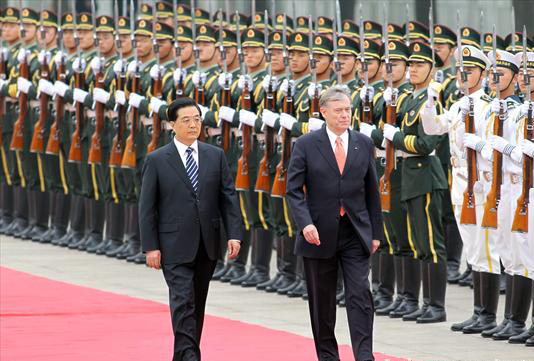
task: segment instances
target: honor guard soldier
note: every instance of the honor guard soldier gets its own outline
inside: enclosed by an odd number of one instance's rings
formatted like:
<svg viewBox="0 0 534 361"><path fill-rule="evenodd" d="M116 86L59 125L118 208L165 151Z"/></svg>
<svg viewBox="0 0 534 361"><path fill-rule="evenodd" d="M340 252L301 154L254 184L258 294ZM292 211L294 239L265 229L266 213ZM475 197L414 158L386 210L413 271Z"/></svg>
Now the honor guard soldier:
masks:
<svg viewBox="0 0 534 361"><path fill-rule="evenodd" d="M406 24L403 25L403 29L405 34L409 34L408 41L410 44L418 42L420 43L429 44L430 41L429 30L427 26L416 21L408 21L408 29L406 29Z"/></svg>
<svg viewBox="0 0 534 361"><path fill-rule="evenodd" d="M347 86L349 90L356 89L359 85L359 80L357 71L358 43L351 37L346 36L342 35L337 40L337 44L338 58L341 65L341 71L342 83Z"/></svg>

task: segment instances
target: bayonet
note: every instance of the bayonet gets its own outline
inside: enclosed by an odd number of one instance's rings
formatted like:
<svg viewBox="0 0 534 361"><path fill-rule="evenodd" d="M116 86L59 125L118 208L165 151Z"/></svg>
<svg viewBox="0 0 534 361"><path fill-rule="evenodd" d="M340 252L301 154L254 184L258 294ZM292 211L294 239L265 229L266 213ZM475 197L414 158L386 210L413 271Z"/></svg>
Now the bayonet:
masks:
<svg viewBox="0 0 534 361"><path fill-rule="evenodd" d="M388 15L386 3L384 1L383 6L384 16L383 31L385 58L386 71L388 79L388 87L393 89L392 78L392 65L390 61L389 50L389 43L388 20ZM395 105L394 103L391 105Z"/></svg>
<svg viewBox="0 0 534 361"><path fill-rule="evenodd" d="M134 0L130 0L130 18L131 36L131 40L134 53L134 57L136 66L135 72L137 75L138 71L138 61L137 46L137 42L134 34L135 32L135 9Z"/></svg>
<svg viewBox="0 0 534 361"><path fill-rule="evenodd" d="M309 51L308 49L310 67L312 75L312 83L317 84L316 62L316 60L313 55L314 33L312 27L312 18L310 14L308 18L309 20L308 28L309 32L308 43Z"/></svg>
<svg viewBox="0 0 534 361"><path fill-rule="evenodd" d="M227 63L226 50L224 46L223 27L223 18L222 9L220 9L219 12L219 44L220 54L223 65L223 69L225 74L228 72ZM225 81L225 90L229 90L229 87L226 80Z"/></svg>
<svg viewBox="0 0 534 361"><path fill-rule="evenodd" d="M225 0L225 13L226 19L225 19L228 26L230 29L230 7L229 0Z"/></svg>
<svg viewBox="0 0 534 361"><path fill-rule="evenodd" d="M271 54L269 48L269 39L268 20L269 20L268 16L268 12L266 9L264 12L264 49L265 57L267 64L267 71L269 76L271 77L272 73Z"/></svg>
<svg viewBox="0 0 534 361"><path fill-rule="evenodd" d="M368 72L368 65L367 60L365 56L365 42L364 25L362 13L362 5L360 2L360 20L359 24L360 46L360 59L363 75L364 73L364 82L366 87L370 86L369 85Z"/></svg>
<svg viewBox="0 0 534 361"><path fill-rule="evenodd" d="M119 21L119 9L118 4L119 0L114 0L114 12L115 32L115 41L121 63L124 68L123 59L123 57L122 44L119 33L119 29L118 25ZM122 73L124 69L121 69L121 73Z"/></svg>
<svg viewBox="0 0 534 361"><path fill-rule="evenodd" d="M152 43L155 55L156 55L156 64L159 68L160 64L160 58L159 45L157 41L157 37L156 32L157 34L156 27L157 22L156 17L156 0L153 0L153 5L152 26Z"/></svg>
<svg viewBox="0 0 534 361"><path fill-rule="evenodd" d="M523 40L522 38L523 44L523 60L522 69L524 80L525 85L527 89L525 97L526 97L526 100L529 104L531 101L531 95L530 76L528 72L528 68L527 63L528 65L527 50L527 36L526 25L524 25L523 28Z"/></svg>
<svg viewBox="0 0 534 361"><path fill-rule="evenodd" d="M516 50L516 42L515 38L516 32L515 13L515 9L513 5L511 8L511 23L512 29L511 36L512 46L512 50L515 54Z"/></svg>
<svg viewBox="0 0 534 361"><path fill-rule="evenodd" d="M409 4L406 4L405 11L406 18L405 29L405 44L408 46L410 46L410 12Z"/></svg>
<svg viewBox="0 0 534 361"><path fill-rule="evenodd" d="M21 40L23 43L25 36L26 32L23 24L22 17L22 0L19 0L19 28Z"/></svg>
<svg viewBox="0 0 534 361"><path fill-rule="evenodd" d="M74 0L71 1L71 2L73 10L74 33L74 39L76 48L77 56L76 54L77 58L80 60L80 64L81 66L81 61L80 42L77 26L78 24L77 20L77 16L76 5Z"/></svg>
<svg viewBox="0 0 534 361"><path fill-rule="evenodd" d="M335 16L333 29L334 55L334 62L336 75L338 84L342 84L341 65L339 59L338 49L337 44L337 40L338 32L340 35L342 31L341 22L340 7L339 0L336 0L335 5Z"/></svg>
<svg viewBox="0 0 534 361"><path fill-rule="evenodd" d="M479 23L480 23L479 27L480 31L480 35L479 46L480 44L481 49L483 49L484 39L484 12L482 9L480 12Z"/></svg>
<svg viewBox="0 0 534 361"><path fill-rule="evenodd" d="M241 74L245 74L246 70L244 64L244 56L242 51L241 42L240 20L239 12L237 11L235 12L236 16L236 25L237 45L238 45L237 49L239 62L240 66L240 70Z"/></svg>
<svg viewBox="0 0 534 361"><path fill-rule="evenodd" d="M252 27L255 27L256 25L255 17L256 11L256 2L257 1L253 0L251 2L251 13Z"/></svg>
<svg viewBox="0 0 534 361"><path fill-rule="evenodd" d="M97 56L100 60L101 58L101 54L99 45L99 41L96 30L97 26L96 21L96 9L95 0L91 0L92 21L93 25L93 37L94 45L97 51Z"/></svg>
<svg viewBox="0 0 534 361"><path fill-rule="evenodd" d="M199 49L197 45L196 38L196 17L195 0L191 0L190 3L191 7L192 21L192 28L193 46L193 50L195 61L195 66L197 71L200 71L200 64Z"/></svg>
<svg viewBox="0 0 534 361"><path fill-rule="evenodd" d="M500 99L500 92L499 81L500 75L497 71L497 49L496 40L497 36L496 31L496 27L494 23L492 32L493 34L492 44L493 52L493 80L496 90L496 99Z"/></svg>

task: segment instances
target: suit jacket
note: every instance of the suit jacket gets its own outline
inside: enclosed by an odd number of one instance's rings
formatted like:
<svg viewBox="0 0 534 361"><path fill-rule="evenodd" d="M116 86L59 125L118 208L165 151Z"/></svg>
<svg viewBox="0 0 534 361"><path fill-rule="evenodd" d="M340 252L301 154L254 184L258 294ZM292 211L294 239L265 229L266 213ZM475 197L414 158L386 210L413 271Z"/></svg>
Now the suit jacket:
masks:
<svg viewBox="0 0 534 361"><path fill-rule="evenodd" d="M345 167L341 175L325 127L301 137L296 141L289 164L286 191L286 196L293 215L300 231L297 237L295 248L295 254L311 258L329 258L334 256L336 251L340 211L342 206L370 255L372 239L383 240L384 236L379 192L374 157L374 146L371 139L355 131L349 131L349 142ZM302 229L309 224L314 224L318 230L321 243L319 246L308 243L302 233Z"/></svg>
<svg viewBox="0 0 534 361"><path fill-rule="evenodd" d="M162 255L162 263L168 264L177 263L187 263L194 260L201 240L203 241L209 258L215 260L220 251L221 241L220 227L222 218L229 239L242 239L242 222L238 200L233 181L222 149L202 142L198 142L199 178L198 195L196 195L174 142L172 142L147 155L144 163L139 208L139 220L142 248L144 252L159 249Z"/></svg>

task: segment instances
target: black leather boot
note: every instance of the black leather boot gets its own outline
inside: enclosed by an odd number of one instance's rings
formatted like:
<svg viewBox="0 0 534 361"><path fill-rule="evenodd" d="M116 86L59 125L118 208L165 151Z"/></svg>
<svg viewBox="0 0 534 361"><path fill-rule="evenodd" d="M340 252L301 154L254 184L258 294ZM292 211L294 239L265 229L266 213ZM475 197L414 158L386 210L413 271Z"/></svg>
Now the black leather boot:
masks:
<svg viewBox="0 0 534 361"><path fill-rule="evenodd" d="M34 196L36 204L35 205L35 225L32 231L28 236L32 241L39 242L43 235L48 231L50 215L50 201L51 196L49 192L35 191L35 196Z"/></svg>
<svg viewBox="0 0 534 361"><path fill-rule="evenodd" d="M82 250L86 250L90 248L94 248L102 242L103 234L103 230L105 218L105 204L103 200L98 200L90 199L88 205L90 206L85 208L87 212L87 210L92 214L89 218L90 222L88 230L90 236L85 244L81 245L78 249Z"/></svg>
<svg viewBox="0 0 534 361"><path fill-rule="evenodd" d="M80 196L76 195L71 195L70 200L70 212L69 217L70 221L70 225L69 229L65 235L61 238L51 242L54 244L64 247L68 246L74 238L79 238L79 235L82 234L82 238L85 231L85 213L84 198Z"/></svg>
<svg viewBox="0 0 534 361"><path fill-rule="evenodd" d="M485 330L481 332L482 337L491 338L495 334L501 331L505 328L508 323L511 316L511 310L513 287L513 276L506 274L506 292L505 303L504 318L502 322L496 326L490 329Z"/></svg>
<svg viewBox="0 0 534 361"><path fill-rule="evenodd" d="M54 195L55 200L53 209L51 209L52 213L52 226L53 230L50 234L50 241L56 240L61 238L66 232L68 226L71 207L71 197L67 195L62 191L57 191Z"/></svg>
<svg viewBox="0 0 534 361"><path fill-rule="evenodd" d="M404 299L404 290L402 262L403 261L402 257L398 256L393 256L394 264L395 282L397 291L397 295L394 301L387 306L382 308L376 308L375 314L380 316L384 315L389 315L389 313L399 307Z"/></svg>
<svg viewBox="0 0 534 361"><path fill-rule="evenodd" d="M8 227L4 229L4 234L8 236L14 236L18 233L24 231L28 226L29 222L28 195L26 189L20 186L13 186L14 206L14 220Z"/></svg>
<svg viewBox="0 0 534 361"><path fill-rule="evenodd" d="M430 281L429 288L430 292L429 297L430 302L426 312L417 318L417 323L423 323L421 324L444 322L446 321L445 300L447 281L447 267L446 263L428 263L429 281Z"/></svg>
<svg viewBox="0 0 534 361"><path fill-rule="evenodd" d="M395 283L395 277L394 256L388 253L387 249L383 249L379 255L379 283L378 287L374 301L375 309L381 309L389 306L393 303L393 299Z"/></svg>
<svg viewBox="0 0 534 361"><path fill-rule="evenodd" d="M110 252L110 253L114 251L122 245L123 243L125 228L125 208L123 203L110 202L108 206L108 212L109 214L106 220L106 237L109 241L94 251L98 255L104 255Z"/></svg>
<svg viewBox="0 0 534 361"><path fill-rule="evenodd" d="M419 309L419 304L418 302L421 285L421 280L420 261L411 257L407 257L403 256L401 262L404 291L404 298L399 306L388 314L390 318L401 318L406 315L413 313Z"/></svg>
<svg viewBox="0 0 534 361"><path fill-rule="evenodd" d="M305 280L304 271L304 266L302 257L299 256L298 258L297 256L296 275L297 275L294 282L290 284L287 285L287 287L277 289L277 293L281 295L287 295L290 291L294 289L301 284L301 281Z"/></svg>
<svg viewBox="0 0 534 361"><path fill-rule="evenodd" d="M4 229L6 229L8 225L10 225L13 220L14 216L14 196L13 192L14 188L7 184L2 184L0 190L1 188L1 195L0 203L1 201L0 207L2 210L2 221L0 227L0 234L4 234Z"/></svg>
<svg viewBox="0 0 534 361"><path fill-rule="evenodd" d="M291 298L300 298L307 294L307 290L306 281L302 279L301 279L295 287L294 287L286 293L287 296Z"/></svg>
<svg viewBox="0 0 534 361"><path fill-rule="evenodd" d="M281 255L280 259L281 265L280 267L281 273L280 272L281 277L274 283L270 286L265 287L265 292L271 293L276 292L280 289L287 287L295 281L296 277L296 270L297 258L293 253L295 241L295 237L289 237L289 235L283 235L280 239L280 245L279 251Z"/></svg>
<svg viewBox="0 0 534 361"><path fill-rule="evenodd" d="M508 323L505 328L493 334L492 337L495 340L507 340L511 337L519 335L526 331L525 327L525 323L529 310L532 297L532 282L529 278L517 275L513 275L513 290L510 321Z"/></svg>
<svg viewBox="0 0 534 361"><path fill-rule="evenodd" d="M68 246L69 249L80 249L78 248L84 249L84 245L88 240L90 236L92 223L93 223L92 217L93 213L91 210L91 199L86 197L81 197L80 206L83 207L84 221L85 228L83 229L84 235L83 242L71 243Z"/></svg>
<svg viewBox="0 0 534 361"><path fill-rule="evenodd" d="M120 259L125 259L139 254L141 250L140 241L140 236L138 220L138 207L136 203L131 203L126 205L127 218L126 235L127 240L126 245L121 251L114 256L115 258Z"/></svg>
<svg viewBox="0 0 534 361"><path fill-rule="evenodd" d="M427 262L420 261L420 268L422 284L423 303L422 307L414 312L407 314L402 317L404 321L415 321L426 312L429 306L430 300L430 274L428 268L429 263Z"/></svg>
<svg viewBox="0 0 534 361"><path fill-rule="evenodd" d="M254 271L249 278L241 283L241 287L255 287L259 284L265 282L270 279L269 273L270 265L270 261L272 253L272 243L273 245L272 233L270 230L266 230L262 228L256 228L255 231L256 243L255 243L257 250L256 254Z"/></svg>
<svg viewBox="0 0 534 361"><path fill-rule="evenodd" d="M477 321L480 315L481 309L482 308L481 303L481 277L479 272L472 271L473 277L474 293L473 291L474 301L474 310L472 316L466 320L462 322L451 325L451 330L455 332L461 332L464 328L473 324Z"/></svg>
<svg viewBox="0 0 534 361"><path fill-rule="evenodd" d="M256 285L256 289L260 290L264 290L268 287L270 287L279 281L282 276L282 262L283 264L282 255L282 237L275 235L274 240L276 251L276 260L277 272L274 277L264 282L260 283Z"/></svg>
<svg viewBox="0 0 534 361"><path fill-rule="evenodd" d="M456 222L445 224L445 238L446 242L447 262L447 281L450 283L457 283L460 275L459 269L462 255L463 244L458 227Z"/></svg>
<svg viewBox="0 0 534 361"><path fill-rule="evenodd" d="M531 327L519 335L513 336L508 339L509 344L510 343L517 344L525 344L530 338L534 338L534 290L533 293L532 302L532 306L531 313L532 311L531 323Z"/></svg>

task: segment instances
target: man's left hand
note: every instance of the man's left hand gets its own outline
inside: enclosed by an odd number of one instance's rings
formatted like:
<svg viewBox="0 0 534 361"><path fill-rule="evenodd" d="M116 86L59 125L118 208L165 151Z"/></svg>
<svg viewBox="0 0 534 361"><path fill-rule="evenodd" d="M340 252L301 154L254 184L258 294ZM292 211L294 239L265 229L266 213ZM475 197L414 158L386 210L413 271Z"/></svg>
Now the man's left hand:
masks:
<svg viewBox="0 0 534 361"><path fill-rule="evenodd" d="M228 241L228 257L229 259L233 259L237 257L239 253L240 249L240 242L241 241L232 239Z"/></svg>
<svg viewBox="0 0 534 361"><path fill-rule="evenodd" d="M380 245L380 240L372 240L372 245L371 254L374 254L378 249Z"/></svg>

